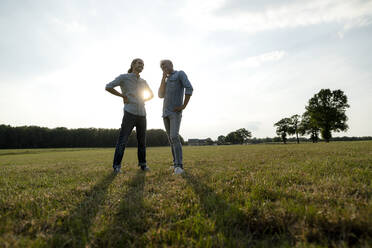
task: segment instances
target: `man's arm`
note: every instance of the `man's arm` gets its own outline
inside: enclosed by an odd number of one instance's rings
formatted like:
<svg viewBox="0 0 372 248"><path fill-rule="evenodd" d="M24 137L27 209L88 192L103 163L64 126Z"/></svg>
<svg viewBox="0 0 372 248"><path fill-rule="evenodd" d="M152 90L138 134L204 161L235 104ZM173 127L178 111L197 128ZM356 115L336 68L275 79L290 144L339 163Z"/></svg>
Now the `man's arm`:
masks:
<svg viewBox="0 0 372 248"><path fill-rule="evenodd" d="M187 105L193 92L193 88L187 77L187 75L182 71L180 71L179 74L179 78L182 84L182 85L185 89L185 97L183 105L175 108L174 111L177 112L181 111L186 108Z"/></svg>
<svg viewBox="0 0 372 248"><path fill-rule="evenodd" d="M193 91L193 88L185 72L183 71L179 71L179 80L181 81L182 85L185 89L185 95L192 95Z"/></svg>
<svg viewBox="0 0 372 248"><path fill-rule="evenodd" d="M158 93L159 98L164 98L165 94L166 80L166 75L167 77L166 73L163 72L163 76L161 82L161 84L159 88Z"/></svg>
<svg viewBox="0 0 372 248"><path fill-rule="evenodd" d="M106 85L105 90L111 93L112 94L123 98L124 104L128 103L128 98L126 97L124 92L121 93L114 89L115 87L119 86L121 81L125 78L125 75L119 75L115 80L111 82Z"/></svg>
<svg viewBox="0 0 372 248"><path fill-rule="evenodd" d="M106 91L110 92L112 94L123 98L124 104L128 103L128 98L124 95L113 88L107 88L106 86Z"/></svg>
<svg viewBox="0 0 372 248"><path fill-rule="evenodd" d="M185 97L183 105L175 108L174 110L175 112L179 112L185 109L190 99L191 95L187 94L185 94Z"/></svg>

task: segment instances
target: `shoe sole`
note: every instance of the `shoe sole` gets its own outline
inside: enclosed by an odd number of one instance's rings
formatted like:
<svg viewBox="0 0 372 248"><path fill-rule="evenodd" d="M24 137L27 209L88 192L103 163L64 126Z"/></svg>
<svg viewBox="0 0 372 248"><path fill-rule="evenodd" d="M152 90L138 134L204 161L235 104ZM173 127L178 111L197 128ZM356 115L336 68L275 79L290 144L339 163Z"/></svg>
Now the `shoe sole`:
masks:
<svg viewBox="0 0 372 248"><path fill-rule="evenodd" d="M178 175L184 173L184 170L180 171L178 171L176 172L175 170L174 174Z"/></svg>

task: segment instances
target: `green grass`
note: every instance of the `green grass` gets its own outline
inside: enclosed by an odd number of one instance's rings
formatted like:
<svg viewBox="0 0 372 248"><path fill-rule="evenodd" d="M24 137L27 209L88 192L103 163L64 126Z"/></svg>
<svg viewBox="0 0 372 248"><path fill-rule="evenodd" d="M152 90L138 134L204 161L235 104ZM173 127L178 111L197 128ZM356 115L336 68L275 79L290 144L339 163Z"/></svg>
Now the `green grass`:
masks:
<svg viewBox="0 0 372 248"><path fill-rule="evenodd" d="M335 142L331 143L308 144L184 147L184 163L186 174L175 176L169 168L171 164L171 153L168 147L147 149L147 156L151 171L144 173L138 169L136 149L130 148L126 150L122 174L113 175L111 166L114 149L52 149L0 150L0 247L204 247L330 247L368 247L372 246L372 142Z"/></svg>

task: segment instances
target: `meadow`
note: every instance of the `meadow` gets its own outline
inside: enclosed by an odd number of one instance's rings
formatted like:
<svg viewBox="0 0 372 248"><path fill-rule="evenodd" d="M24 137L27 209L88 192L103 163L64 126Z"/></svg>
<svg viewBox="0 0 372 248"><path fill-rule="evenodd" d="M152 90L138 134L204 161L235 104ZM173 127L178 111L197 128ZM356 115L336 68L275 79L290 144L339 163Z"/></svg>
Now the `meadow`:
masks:
<svg viewBox="0 0 372 248"><path fill-rule="evenodd" d="M352 247L372 247L372 141L358 142L341 142L310 144L296 144L184 147L184 160L185 174L175 176L170 169L171 155L169 147L148 148L147 155L150 172L138 170L136 149L130 148L126 150L121 174L113 175L111 166L114 149L46 149L0 150L0 247Z"/></svg>

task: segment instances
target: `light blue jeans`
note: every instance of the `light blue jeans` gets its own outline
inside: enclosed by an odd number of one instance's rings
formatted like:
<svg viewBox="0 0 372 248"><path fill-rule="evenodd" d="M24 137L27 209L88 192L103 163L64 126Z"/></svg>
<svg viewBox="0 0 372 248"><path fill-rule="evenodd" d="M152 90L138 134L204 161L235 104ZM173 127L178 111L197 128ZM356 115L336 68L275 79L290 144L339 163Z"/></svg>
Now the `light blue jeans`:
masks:
<svg viewBox="0 0 372 248"><path fill-rule="evenodd" d="M182 113L175 113L163 118L164 124L168 138L171 148L173 159L173 161L174 167L179 167L183 168L182 155L182 147L179 135L180 126L182 117Z"/></svg>

